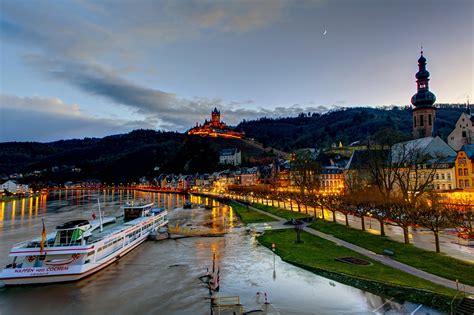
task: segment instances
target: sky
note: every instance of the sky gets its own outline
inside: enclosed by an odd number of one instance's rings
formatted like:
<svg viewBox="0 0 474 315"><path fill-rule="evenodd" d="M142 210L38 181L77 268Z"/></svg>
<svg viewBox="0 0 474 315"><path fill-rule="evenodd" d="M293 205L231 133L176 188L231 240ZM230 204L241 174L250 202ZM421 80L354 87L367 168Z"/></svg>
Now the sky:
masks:
<svg viewBox="0 0 474 315"><path fill-rule="evenodd" d="M218 107L225 122L235 126L243 119L292 116L302 112L322 112L341 107L362 106L407 105L416 90L415 77L421 44L431 73L430 89L436 94L438 103L465 103L469 96L474 102L474 0L324 0L304 1L262 0L258 1L124 0L62 0L50 1L0 0L0 142L15 141L52 141L62 139L97 137L126 132L140 128L183 132L209 117L212 109Z"/></svg>

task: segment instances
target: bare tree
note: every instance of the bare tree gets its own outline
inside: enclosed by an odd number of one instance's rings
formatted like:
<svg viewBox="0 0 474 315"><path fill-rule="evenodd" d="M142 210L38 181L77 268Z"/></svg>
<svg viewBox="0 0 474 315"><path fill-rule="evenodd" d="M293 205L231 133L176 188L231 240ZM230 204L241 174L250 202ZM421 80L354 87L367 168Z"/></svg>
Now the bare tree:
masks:
<svg viewBox="0 0 474 315"><path fill-rule="evenodd" d="M390 219L403 230L404 240L404 244L409 244L409 227L415 222L416 216L416 210L411 203L406 200L403 197L399 196L392 199L388 207L388 218Z"/></svg>
<svg viewBox="0 0 474 315"><path fill-rule="evenodd" d="M470 196L466 196L458 199L451 199L447 201L444 205L449 215L452 224L457 230L460 234L464 236L468 239L474 239L474 201Z"/></svg>
<svg viewBox="0 0 474 315"><path fill-rule="evenodd" d="M450 227L451 221L444 205L440 201L440 196L435 193L430 192L427 196L421 200L419 200L419 204L417 208L416 214L416 223L429 228L433 232L435 239L436 252L439 253L440 251L439 232L444 228Z"/></svg>
<svg viewBox="0 0 474 315"><path fill-rule="evenodd" d="M291 161L291 178L296 190L292 197L297 202L298 210L301 213L301 206L303 203L306 207L306 212L308 214L306 201L307 195L311 195L318 191L320 184L320 177L321 169L320 165L313 157L309 151L303 151L294 155Z"/></svg>

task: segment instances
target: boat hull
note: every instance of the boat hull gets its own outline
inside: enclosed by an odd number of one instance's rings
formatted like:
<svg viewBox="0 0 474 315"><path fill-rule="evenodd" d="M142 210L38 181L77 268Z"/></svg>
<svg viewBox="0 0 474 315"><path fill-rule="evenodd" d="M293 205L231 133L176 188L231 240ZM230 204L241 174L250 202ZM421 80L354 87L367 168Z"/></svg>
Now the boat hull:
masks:
<svg viewBox="0 0 474 315"><path fill-rule="evenodd" d="M109 256L103 261L96 263L92 263L87 266L53 266L37 268L5 269L0 274L0 281L7 286L38 284L42 284L77 281L93 274L105 268L127 254L147 240L148 235L143 235L129 246L124 248Z"/></svg>

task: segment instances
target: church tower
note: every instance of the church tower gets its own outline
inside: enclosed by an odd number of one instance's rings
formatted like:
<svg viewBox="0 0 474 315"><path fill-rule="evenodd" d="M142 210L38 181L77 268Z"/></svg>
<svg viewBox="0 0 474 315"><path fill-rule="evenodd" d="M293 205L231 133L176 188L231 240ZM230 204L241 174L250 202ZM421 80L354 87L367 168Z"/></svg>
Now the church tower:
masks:
<svg viewBox="0 0 474 315"><path fill-rule="evenodd" d="M218 111L216 107L215 107L211 114L212 120L211 118L211 122L212 126L218 128L220 125L220 111Z"/></svg>
<svg viewBox="0 0 474 315"><path fill-rule="evenodd" d="M433 93L429 91L429 85L428 85L430 73L426 69L426 59L423 55L423 51L422 49L420 58L418 60L418 64L419 70L415 76L417 80L417 93L411 98L411 102L414 107L413 112L413 138L415 139L427 137L432 137L434 132L434 127L436 108L432 105L436 102L436 97Z"/></svg>

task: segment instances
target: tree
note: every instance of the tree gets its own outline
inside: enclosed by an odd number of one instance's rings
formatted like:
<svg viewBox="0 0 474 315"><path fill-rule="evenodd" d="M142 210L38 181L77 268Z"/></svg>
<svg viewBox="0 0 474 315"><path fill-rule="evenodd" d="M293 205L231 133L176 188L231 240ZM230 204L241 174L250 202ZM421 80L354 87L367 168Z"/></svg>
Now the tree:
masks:
<svg viewBox="0 0 474 315"><path fill-rule="evenodd" d="M307 195L311 195L318 191L320 184L320 174L321 169L320 165L313 157L309 150L304 150L293 155L291 162L291 168L290 175L294 186L297 192L292 197L297 203L299 212L301 212L301 204L303 204L307 198ZM306 213L308 212L306 207Z"/></svg>
<svg viewBox="0 0 474 315"><path fill-rule="evenodd" d="M433 233L435 238L436 253L440 253L439 231L444 228L450 227L452 221L449 217L449 215L444 205L440 201L440 196L434 193L430 193L422 200L420 200L419 205L415 214L416 218L415 222L430 229Z"/></svg>
<svg viewBox="0 0 474 315"><path fill-rule="evenodd" d="M320 201L321 204L330 211L332 212L333 222L336 222L336 211L341 211L341 197L337 195L333 194L329 194L331 195L325 195L321 196ZM346 218L346 226L348 222L347 221L347 215Z"/></svg>
<svg viewBox="0 0 474 315"><path fill-rule="evenodd" d="M416 212L411 203L407 201L402 197L396 197L398 198L393 198L388 206L388 217L403 230L404 238L404 243L409 245L409 227L415 222L416 216Z"/></svg>
<svg viewBox="0 0 474 315"><path fill-rule="evenodd" d="M449 213L449 217L452 225L457 229L458 233L462 233L467 239L474 239L474 201L468 196L462 198L453 200L454 199L449 200L444 204L447 212Z"/></svg>

